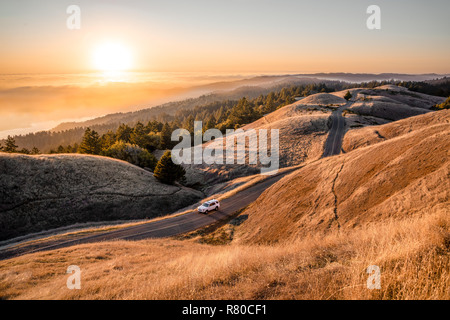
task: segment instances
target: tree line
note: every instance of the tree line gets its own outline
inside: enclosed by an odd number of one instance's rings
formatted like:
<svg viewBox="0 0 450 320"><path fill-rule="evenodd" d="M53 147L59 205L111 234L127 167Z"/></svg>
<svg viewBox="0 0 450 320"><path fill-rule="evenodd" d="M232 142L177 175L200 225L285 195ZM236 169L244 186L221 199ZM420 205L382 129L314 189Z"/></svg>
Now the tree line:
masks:
<svg viewBox="0 0 450 320"><path fill-rule="evenodd" d="M50 150L50 154L67 153L79 153L105 156L126 161L143 168L148 168L153 171L157 168L158 162L152 152L156 150L164 150L171 149L179 142L170 140L173 130L182 128L188 130L193 136L194 128L194 121L203 121L203 130L217 128L223 133L228 129L235 129L259 119L265 115L294 102L296 97L306 96L321 92L330 92L359 87L372 88L387 84L399 85L418 90L426 91L431 86L427 84L412 82L391 81L373 81L365 83L351 84L338 81L327 83L314 83L289 87L250 99L243 97L237 101L231 100L217 101L189 109L179 109L172 115L165 114L158 120L154 119L144 123L139 121L133 125L123 123L115 130L111 128L102 134L90 128L76 128L78 132L83 129L81 143L61 145ZM27 154L40 154L39 148L34 147L29 150L25 148L19 149L13 137L9 136L5 142L5 146L0 145L0 151L9 152L17 152ZM166 163L161 167L170 167L167 158L163 157ZM438 107L443 108L448 107L448 102ZM351 97L347 92L346 99ZM177 179L182 179L182 174ZM441 84L446 82L441 80Z"/></svg>

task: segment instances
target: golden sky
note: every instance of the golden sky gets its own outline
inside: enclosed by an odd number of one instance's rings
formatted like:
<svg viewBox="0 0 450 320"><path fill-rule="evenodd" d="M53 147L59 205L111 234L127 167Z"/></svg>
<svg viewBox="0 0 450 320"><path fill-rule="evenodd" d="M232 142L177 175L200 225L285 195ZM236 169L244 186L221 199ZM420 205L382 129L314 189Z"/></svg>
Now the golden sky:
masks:
<svg viewBox="0 0 450 320"><path fill-rule="evenodd" d="M65 26L69 15L65 12L71 1L43 1L21 0L17 1L1 1L0 6L0 35L2 46L0 53L0 73L64 73L93 71L96 67L94 62L95 48L102 43L120 43L131 55L130 69L141 71L184 72L300 72L304 73L323 72L353 72L450 73L450 26L447 17L450 7L450 2L437 0L426 1L377 1L381 9L381 30L369 30L366 26L368 1L360 0L336 1L288 1L250 0L208 1L204 0L178 1L83 0L77 1L80 11L81 29L71 31Z"/></svg>
<svg viewBox="0 0 450 320"><path fill-rule="evenodd" d="M381 30L369 30L365 24L369 16L366 11L372 0L322 0L316 1L294 0L113 0L16 0L0 2L0 137L10 133L52 128L61 121L95 117L114 112L135 110L164 102L182 92L179 88L198 84L199 78L193 74L201 73L204 79L228 75L333 72L366 73L450 73L450 18L450 0L377 0L381 13ZM119 71L134 71L127 74L148 73L154 74L189 73L184 79L174 80L177 76L141 81L137 79L120 79ZM80 29L70 30L66 21L72 16L66 11L75 1L80 10Z"/></svg>

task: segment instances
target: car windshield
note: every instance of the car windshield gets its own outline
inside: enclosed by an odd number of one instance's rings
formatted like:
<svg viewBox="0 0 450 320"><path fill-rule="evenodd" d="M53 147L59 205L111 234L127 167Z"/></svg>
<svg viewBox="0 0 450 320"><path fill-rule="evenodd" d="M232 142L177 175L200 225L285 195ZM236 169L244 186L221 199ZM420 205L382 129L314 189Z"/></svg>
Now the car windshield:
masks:
<svg viewBox="0 0 450 320"><path fill-rule="evenodd" d="M209 203L207 202L201 205L204 207L208 207L209 205Z"/></svg>

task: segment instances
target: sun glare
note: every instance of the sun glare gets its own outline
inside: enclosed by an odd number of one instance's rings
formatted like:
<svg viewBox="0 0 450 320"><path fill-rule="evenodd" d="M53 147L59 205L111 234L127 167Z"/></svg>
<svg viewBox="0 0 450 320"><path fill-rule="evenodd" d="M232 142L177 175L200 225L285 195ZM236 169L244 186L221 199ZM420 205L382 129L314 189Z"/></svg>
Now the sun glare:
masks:
<svg viewBox="0 0 450 320"><path fill-rule="evenodd" d="M125 46L119 43L104 43L95 48L93 56L93 64L95 68L101 71L106 72L115 72L126 71L130 69L132 65L132 56L130 50Z"/></svg>

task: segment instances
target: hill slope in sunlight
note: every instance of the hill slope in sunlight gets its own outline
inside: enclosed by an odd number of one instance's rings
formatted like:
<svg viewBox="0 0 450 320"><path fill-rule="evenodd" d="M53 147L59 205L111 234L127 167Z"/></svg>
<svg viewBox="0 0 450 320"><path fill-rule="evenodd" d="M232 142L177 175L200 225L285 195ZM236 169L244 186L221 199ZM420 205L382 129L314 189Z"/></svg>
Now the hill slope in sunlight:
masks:
<svg viewBox="0 0 450 320"><path fill-rule="evenodd" d="M309 299L450 299L450 273L448 269L450 253L449 181L450 111L440 111L376 127L356 130L346 137L348 153L311 162L287 176L268 189L245 211L225 225L207 233L198 232L184 240L160 239L137 241L117 241L88 244L50 251L29 254L0 262L0 299ZM82 290L67 290L65 269L72 264L80 266L82 273ZM372 265L380 266L381 273L381 289L368 290L366 269ZM381 140L372 133L373 129L383 133L385 138Z"/></svg>
<svg viewBox="0 0 450 320"><path fill-rule="evenodd" d="M393 217L403 219L413 216L441 212L449 212L450 168L449 154L450 146L450 111L443 111L407 119L399 123L387 124L379 127L360 129L365 131L376 130L380 132L397 131L397 134L381 142L338 156L323 159L309 164L284 178L263 193L243 214L248 214L249 218L240 228L238 239L248 243L268 243L300 237L315 232L325 233L334 230L346 230ZM348 141L359 134L355 131ZM409 130L398 130L400 126Z"/></svg>

